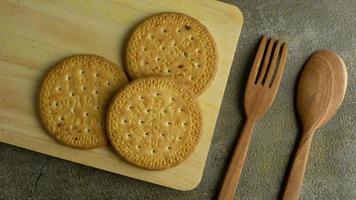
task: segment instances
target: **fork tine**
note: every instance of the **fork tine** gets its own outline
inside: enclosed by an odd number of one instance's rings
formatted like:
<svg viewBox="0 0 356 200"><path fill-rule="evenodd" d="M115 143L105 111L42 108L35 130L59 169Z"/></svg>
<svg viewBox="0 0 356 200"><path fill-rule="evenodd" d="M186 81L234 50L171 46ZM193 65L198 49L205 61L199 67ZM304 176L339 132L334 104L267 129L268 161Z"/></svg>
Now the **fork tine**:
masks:
<svg viewBox="0 0 356 200"><path fill-rule="evenodd" d="M265 82L266 85L267 83L269 87L271 87L273 78L274 78L276 71L276 66L278 58L280 55L280 48L282 44L282 42L278 40L277 43L276 48L274 50L271 63Z"/></svg>
<svg viewBox="0 0 356 200"><path fill-rule="evenodd" d="M288 45L287 43L283 43L282 52L279 64L277 68L276 74L274 79L273 79L271 84L271 88L278 88L280 82L283 74L286 62L286 60L288 52Z"/></svg>
<svg viewBox="0 0 356 200"><path fill-rule="evenodd" d="M264 53L267 41L267 37L265 36L263 36L259 45L259 47L254 60L250 73L248 81L248 84L252 83L251 82L255 83L255 81L257 78L257 76L259 69L260 64Z"/></svg>
<svg viewBox="0 0 356 200"><path fill-rule="evenodd" d="M264 54L264 61L259 74L257 78L257 84L261 84L265 83L263 81L266 74L269 62L271 55L272 49L275 42L274 39L271 38L269 42L268 47L266 54L265 56Z"/></svg>

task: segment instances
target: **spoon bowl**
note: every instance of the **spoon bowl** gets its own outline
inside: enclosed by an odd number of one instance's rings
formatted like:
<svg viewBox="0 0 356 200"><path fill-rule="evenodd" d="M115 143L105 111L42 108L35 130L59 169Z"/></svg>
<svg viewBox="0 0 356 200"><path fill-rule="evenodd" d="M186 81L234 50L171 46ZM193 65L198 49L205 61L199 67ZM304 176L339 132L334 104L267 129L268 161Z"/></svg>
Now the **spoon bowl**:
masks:
<svg viewBox="0 0 356 200"><path fill-rule="evenodd" d="M311 56L304 68L299 81L297 92L297 110L304 129L315 129L319 128L332 118L340 106L345 95L347 82L347 74L345 65L340 56L333 52L327 50L323 50L315 53Z"/></svg>

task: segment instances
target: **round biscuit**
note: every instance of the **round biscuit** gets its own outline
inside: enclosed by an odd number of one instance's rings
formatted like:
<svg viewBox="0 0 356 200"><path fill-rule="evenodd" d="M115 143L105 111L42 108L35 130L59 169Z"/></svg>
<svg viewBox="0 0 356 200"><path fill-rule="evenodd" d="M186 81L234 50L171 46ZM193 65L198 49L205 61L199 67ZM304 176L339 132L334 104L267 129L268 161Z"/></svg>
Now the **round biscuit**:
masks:
<svg viewBox="0 0 356 200"><path fill-rule="evenodd" d="M115 64L102 57L94 55L77 55L65 59L50 70L46 75L41 85L39 99L39 107L41 120L48 133L61 143L77 148L93 148L102 146L107 144L105 132L105 115L108 102L116 91L129 81L123 71Z"/></svg>
<svg viewBox="0 0 356 200"><path fill-rule="evenodd" d="M137 79L127 85L115 95L112 102L109 107L107 117L107 132L109 140L115 152L128 162L134 165L145 169L154 170L161 170L173 167L179 164L188 158L194 150L200 138L202 125L202 116L200 108L195 98L190 91L185 88L172 79L165 77L146 77Z"/></svg>
<svg viewBox="0 0 356 200"><path fill-rule="evenodd" d="M148 18L137 27L131 36L128 43L126 51L126 62L128 75L133 79L144 76L155 75L169 76L179 81L191 89L195 96L199 96L211 83L216 73L217 67L217 49L212 36L206 27L197 20L184 14L176 13L163 13Z"/></svg>

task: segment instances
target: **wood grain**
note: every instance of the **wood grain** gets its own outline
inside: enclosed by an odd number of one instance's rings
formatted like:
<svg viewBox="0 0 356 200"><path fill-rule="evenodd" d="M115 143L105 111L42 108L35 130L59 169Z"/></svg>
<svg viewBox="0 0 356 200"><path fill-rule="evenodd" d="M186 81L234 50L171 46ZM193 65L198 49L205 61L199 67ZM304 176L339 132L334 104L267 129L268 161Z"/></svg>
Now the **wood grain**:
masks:
<svg viewBox="0 0 356 200"><path fill-rule="evenodd" d="M98 0L78 1L68 0L46 1L42 0L32 1L15 1L5 0L0 2L0 64L1 68L0 77L0 141L60 158L165 186L181 190L190 190L197 186L201 179L221 103L243 21L242 15L238 8L218 1L205 1L201 0L191 1L151 0L141 1L117 0L104 3ZM87 53L100 55L123 67L122 55L127 37L136 25L148 16L166 11L181 12L196 18L210 30L216 42L219 55L218 70L214 81L210 87L199 99L203 111L204 119L203 135L195 151L190 158L177 167L162 171L148 171L131 166L116 156L109 147L90 150L78 150L58 144L47 134L41 126L37 114L37 98L40 82L45 74L55 63L68 56Z"/></svg>
<svg viewBox="0 0 356 200"><path fill-rule="evenodd" d="M260 43L257 53L255 57L247 83L244 100L244 107L246 115L246 121L244 127L237 143L224 180L219 196L218 200L229 200L233 199L239 180L247 154L252 133L256 122L264 116L271 106L275 98L282 78L285 66L288 52L288 48L287 44L280 41L277 41L271 38L269 39L265 36L263 36ZM280 62L276 63L278 59Z"/></svg>
<svg viewBox="0 0 356 200"><path fill-rule="evenodd" d="M297 98L297 108L298 114L303 126L303 130L299 144L294 158L286 185L283 197L284 200L295 200L299 199L299 192L302 186L304 175L306 168L310 149L315 131L322 126L332 118L340 106L344 98L347 84L347 75L345 63L340 56L333 52L326 50L321 50L312 55L304 67L298 83Z"/></svg>

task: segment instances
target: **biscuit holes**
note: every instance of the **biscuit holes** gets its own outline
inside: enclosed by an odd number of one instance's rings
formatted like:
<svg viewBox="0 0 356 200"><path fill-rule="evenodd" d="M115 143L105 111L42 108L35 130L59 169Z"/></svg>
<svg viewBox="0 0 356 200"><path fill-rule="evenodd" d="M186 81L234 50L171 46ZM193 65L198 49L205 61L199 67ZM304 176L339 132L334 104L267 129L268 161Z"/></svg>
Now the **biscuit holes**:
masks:
<svg viewBox="0 0 356 200"><path fill-rule="evenodd" d="M145 121L141 120L138 122L142 125L145 123L143 122Z"/></svg>
<svg viewBox="0 0 356 200"><path fill-rule="evenodd" d="M73 93L72 91L71 96L75 96L74 91Z"/></svg>
<svg viewBox="0 0 356 200"><path fill-rule="evenodd" d="M144 60L144 64L147 65L150 63L146 60L145 62Z"/></svg>
<svg viewBox="0 0 356 200"><path fill-rule="evenodd" d="M85 130L88 132L86 133L90 133L90 129Z"/></svg>
<svg viewBox="0 0 356 200"><path fill-rule="evenodd" d="M176 30L178 31L176 32L181 33L181 30L179 29Z"/></svg>
<svg viewBox="0 0 356 200"><path fill-rule="evenodd" d="M173 41L172 46L176 47L178 45L174 42Z"/></svg>
<svg viewBox="0 0 356 200"><path fill-rule="evenodd" d="M200 52L201 54L201 50L199 48L196 52L199 54Z"/></svg>
<svg viewBox="0 0 356 200"><path fill-rule="evenodd" d="M57 107L59 104L56 102L53 104Z"/></svg>
<svg viewBox="0 0 356 200"><path fill-rule="evenodd" d="M193 41L195 38L192 36L190 36L189 39Z"/></svg>
<svg viewBox="0 0 356 200"><path fill-rule="evenodd" d="M57 87L57 91L61 91L62 90L61 87Z"/></svg>
<svg viewBox="0 0 356 200"><path fill-rule="evenodd" d="M199 68L202 66L198 63L197 65L196 63L196 67Z"/></svg>
<svg viewBox="0 0 356 200"><path fill-rule="evenodd" d="M86 88L85 86L82 86L82 89L83 91L87 89Z"/></svg>
<svg viewBox="0 0 356 200"><path fill-rule="evenodd" d="M98 72L97 74L96 72L95 77L97 77L98 79L99 75Z"/></svg>
<svg viewBox="0 0 356 200"><path fill-rule="evenodd" d="M178 138L178 140L182 140L183 139L180 135Z"/></svg>
<svg viewBox="0 0 356 200"><path fill-rule="evenodd" d="M153 35L149 35L150 40L151 39L154 39L154 36Z"/></svg>
<svg viewBox="0 0 356 200"><path fill-rule="evenodd" d="M95 94L98 94L98 91L95 91Z"/></svg>
<svg viewBox="0 0 356 200"><path fill-rule="evenodd" d="M163 112L165 115L168 111L167 110L163 110Z"/></svg>
<svg viewBox="0 0 356 200"><path fill-rule="evenodd" d="M131 106L129 106L128 109L131 110L134 108Z"/></svg>
<svg viewBox="0 0 356 200"><path fill-rule="evenodd" d="M125 124L128 122L125 118L123 121L122 119L122 123Z"/></svg>
<svg viewBox="0 0 356 200"><path fill-rule="evenodd" d="M188 53L186 52L183 53L184 57L188 57Z"/></svg>
<svg viewBox="0 0 356 200"><path fill-rule="evenodd" d="M84 74L84 70L80 70L80 72L83 76Z"/></svg>
<svg viewBox="0 0 356 200"><path fill-rule="evenodd" d="M184 111L183 108L181 108L177 110L179 111L177 112L183 112Z"/></svg>
<svg viewBox="0 0 356 200"><path fill-rule="evenodd" d="M184 67L184 65L178 65L179 70L180 69L183 69Z"/></svg>
<svg viewBox="0 0 356 200"><path fill-rule="evenodd" d="M146 112L149 113L152 111L150 109L146 109Z"/></svg>
<svg viewBox="0 0 356 200"><path fill-rule="evenodd" d="M170 100L173 101L176 99L173 97L171 97Z"/></svg>
<svg viewBox="0 0 356 200"><path fill-rule="evenodd" d="M162 46L159 48L163 51L165 51L166 48L163 46Z"/></svg>
<svg viewBox="0 0 356 200"><path fill-rule="evenodd" d="M150 134L151 133L147 132L146 131L145 136L149 136Z"/></svg>
<svg viewBox="0 0 356 200"><path fill-rule="evenodd" d="M101 108L98 106L95 108L98 110Z"/></svg>
<svg viewBox="0 0 356 200"><path fill-rule="evenodd" d="M137 145L136 148L139 149L142 147L139 145Z"/></svg>
<svg viewBox="0 0 356 200"><path fill-rule="evenodd" d="M76 141L79 139L76 137L73 139Z"/></svg>
<svg viewBox="0 0 356 200"><path fill-rule="evenodd" d="M182 123L182 126L187 126L188 124L189 123L186 122Z"/></svg>
<svg viewBox="0 0 356 200"><path fill-rule="evenodd" d="M160 59L159 56L158 58L157 56L156 61L158 61L159 63Z"/></svg>
<svg viewBox="0 0 356 200"><path fill-rule="evenodd" d="M60 117L60 120L63 121L64 121L64 117Z"/></svg>
<svg viewBox="0 0 356 200"><path fill-rule="evenodd" d="M99 124L101 125L99 126L104 127L104 124L102 123Z"/></svg>
<svg viewBox="0 0 356 200"><path fill-rule="evenodd" d="M68 76L67 75L66 80L70 81L68 80L71 80L71 78L72 77Z"/></svg>
<svg viewBox="0 0 356 200"><path fill-rule="evenodd" d="M107 85L108 86L110 86L110 82L108 80Z"/></svg>
<svg viewBox="0 0 356 200"><path fill-rule="evenodd" d="M142 47L143 52L144 51L147 51L147 47Z"/></svg>
<svg viewBox="0 0 356 200"><path fill-rule="evenodd" d="M161 136L164 137L167 135L165 133L161 133Z"/></svg>
<svg viewBox="0 0 356 200"><path fill-rule="evenodd" d="M173 148L170 146L168 146L167 149L170 150Z"/></svg>
<svg viewBox="0 0 356 200"><path fill-rule="evenodd" d="M172 122L168 121L167 124L169 126L173 125L172 124Z"/></svg>
<svg viewBox="0 0 356 200"><path fill-rule="evenodd" d="M168 68L167 73L171 73L171 70L169 69Z"/></svg>
<svg viewBox="0 0 356 200"><path fill-rule="evenodd" d="M167 29L165 28L163 28L162 31L163 33L167 33Z"/></svg>
<svg viewBox="0 0 356 200"><path fill-rule="evenodd" d="M156 94L155 92L155 96L160 96L161 94L157 92Z"/></svg>
<svg viewBox="0 0 356 200"><path fill-rule="evenodd" d="M191 30L191 26L190 25L186 25L184 26L185 30L190 31Z"/></svg>
<svg viewBox="0 0 356 200"><path fill-rule="evenodd" d="M130 134L128 134L127 137L130 138L133 136Z"/></svg>
<svg viewBox="0 0 356 200"><path fill-rule="evenodd" d="M140 96L139 99L143 100L145 98L142 96Z"/></svg>
<svg viewBox="0 0 356 200"><path fill-rule="evenodd" d="M88 117L89 115L89 113L85 112L85 116Z"/></svg>
<svg viewBox="0 0 356 200"><path fill-rule="evenodd" d="M75 112L76 109L75 108L71 108L70 110L71 112Z"/></svg>
<svg viewBox="0 0 356 200"><path fill-rule="evenodd" d="M156 152L156 150L152 150L152 153L155 154Z"/></svg>

